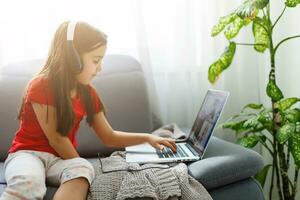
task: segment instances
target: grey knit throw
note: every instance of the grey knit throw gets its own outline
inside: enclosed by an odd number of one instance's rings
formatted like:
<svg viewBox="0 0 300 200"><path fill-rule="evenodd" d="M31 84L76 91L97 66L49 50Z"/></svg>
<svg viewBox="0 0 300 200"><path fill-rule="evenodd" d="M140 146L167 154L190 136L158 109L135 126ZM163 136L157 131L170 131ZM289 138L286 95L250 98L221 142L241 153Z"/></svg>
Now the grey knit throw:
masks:
<svg viewBox="0 0 300 200"><path fill-rule="evenodd" d="M183 163L153 164L148 164L126 163L125 156L125 152L118 151L113 153L110 157L103 158L96 162L92 163L95 169L96 176L90 187L90 191L87 200L123 200L127 199L162 200L175 200L179 199L184 200L212 200L211 196L201 184L188 174L187 166ZM182 137L182 135L180 134L172 138ZM160 135L158 130L153 134ZM165 126L159 129L164 129L167 127Z"/></svg>

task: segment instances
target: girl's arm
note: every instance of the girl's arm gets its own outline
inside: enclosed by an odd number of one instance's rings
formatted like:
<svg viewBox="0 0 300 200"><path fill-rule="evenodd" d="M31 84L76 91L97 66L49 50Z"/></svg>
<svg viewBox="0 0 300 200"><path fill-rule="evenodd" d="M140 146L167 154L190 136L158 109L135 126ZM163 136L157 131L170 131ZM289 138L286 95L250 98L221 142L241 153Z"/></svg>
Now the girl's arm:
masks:
<svg viewBox="0 0 300 200"><path fill-rule="evenodd" d="M39 123L47 138L51 147L57 152L62 159L68 159L78 157L80 157L78 153L72 144L69 138L65 136L61 136L56 130L56 117L55 108L52 106L48 106L48 122L46 121L47 113L47 105L40 104L32 102L32 105L37 118Z"/></svg>
<svg viewBox="0 0 300 200"><path fill-rule="evenodd" d="M176 151L176 147L174 139L164 138L144 133L132 133L117 131L113 130L103 113L104 112L100 112L94 115L94 122L92 126L96 134L102 141L105 145L113 147L124 147L143 143L147 143L146 142L150 144L154 147L158 149L162 149L163 145L170 148L174 151Z"/></svg>

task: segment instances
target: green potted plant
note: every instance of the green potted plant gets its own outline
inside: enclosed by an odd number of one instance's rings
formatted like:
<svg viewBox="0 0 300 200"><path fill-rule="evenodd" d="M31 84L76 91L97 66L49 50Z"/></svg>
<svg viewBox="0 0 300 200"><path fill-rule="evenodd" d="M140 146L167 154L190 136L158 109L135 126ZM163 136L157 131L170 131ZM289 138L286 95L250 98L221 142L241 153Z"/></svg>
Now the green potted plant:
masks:
<svg viewBox="0 0 300 200"><path fill-rule="evenodd" d="M268 50L270 58L270 70L268 80L266 87L266 93L271 101L271 108L267 108L263 105L258 103L250 103L243 107L241 113L234 116L221 125L223 128L227 128L235 131L237 135L237 142L243 146L251 149L259 143L269 152L272 158L272 163L265 165L262 171L257 174L255 178L260 182L263 187L268 174L271 174L271 184L269 190L269 199L272 200L272 191L275 184L278 189L279 200L294 200L297 193L298 175L300 164L300 109L296 107L300 99L299 97L295 97L285 98L282 92L276 82L276 76L275 72L276 66L276 54L280 46L287 41L296 38L300 37L300 35L291 36L283 39L277 43L273 40L273 31L280 19L287 10L300 4L300 0L285 0L282 12L278 16L276 20L272 21L270 15L270 0L247 0L229 15L220 18L218 23L212 28L212 36L215 36L223 32L229 43L224 52L209 68L208 73L208 78L211 83L215 83L220 74L231 65L237 46L242 45L253 46L256 52L262 53ZM247 43L239 43L233 40L242 28L252 24L252 29L254 40L253 44ZM294 170L293 174L288 172Z"/></svg>

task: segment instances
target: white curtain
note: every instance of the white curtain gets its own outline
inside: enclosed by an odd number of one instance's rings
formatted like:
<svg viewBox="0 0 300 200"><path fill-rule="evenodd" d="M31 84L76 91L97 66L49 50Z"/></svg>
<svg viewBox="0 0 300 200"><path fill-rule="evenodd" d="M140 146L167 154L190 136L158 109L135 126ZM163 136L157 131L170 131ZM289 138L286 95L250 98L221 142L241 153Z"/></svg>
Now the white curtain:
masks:
<svg viewBox="0 0 300 200"><path fill-rule="evenodd" d="M240 1L207 1L187 0L157 1L139 1L137 0L134 9L136 13L136 25L138 37L139 53L142 64L146 66L146 71L151 70L158 99L160 115L164 123L175 122L184 127L191 127L206 92L208 88L229 90L231 95L221 119L223 121L233 114L238 112L243 105L248 102L259 102L258 67L256 53L249 47L243 48L239 48L231 68L225 72L220 79L215 85L211 85L208 81L207 76L208 67L220 56L228 44L223 35L213 38L210 35L212 27L217 23L219 17L226 15L233 10L235 6L239 5ZM235 135L222 130L217 130L215 134L226 139L233 140ZM238 39L241 42L249 42L251 39L249 32L241 33Z"/></svg>

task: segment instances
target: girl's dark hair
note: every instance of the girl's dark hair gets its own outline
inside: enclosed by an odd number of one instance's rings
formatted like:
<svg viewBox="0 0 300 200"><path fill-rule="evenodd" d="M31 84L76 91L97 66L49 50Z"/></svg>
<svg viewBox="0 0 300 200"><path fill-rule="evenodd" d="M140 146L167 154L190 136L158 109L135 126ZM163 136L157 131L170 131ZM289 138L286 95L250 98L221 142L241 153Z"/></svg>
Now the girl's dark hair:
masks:
<svg viewBox="0 0 300 200"><path fill-rule="evenodd" d="M79 94L80 98L82 98L87 114L86 121L91 126L93 122L95 112L90 92L91 86L81 84L76 81L76 76L78 73L78 69L74 68L75 67L69 64L71 63L67 58L67 27L69 22L64 22L59 27L56 32L45 64L41 71L36 76L48 77L49 86L53 91L53 96L55 105L57 120L57 126L56 131L66 137L73 126L75 119L75 115L72 106L71 92L74 88ZM107 43L107 36L102 32L84 22L77 22L74 34L74 38L73 42L76 49L80 56L84 53L89 52ZM23 97L18 117L20 120L24 104L24 99ZM105 113L104 105L100 101L103 113Z"/></svg>

